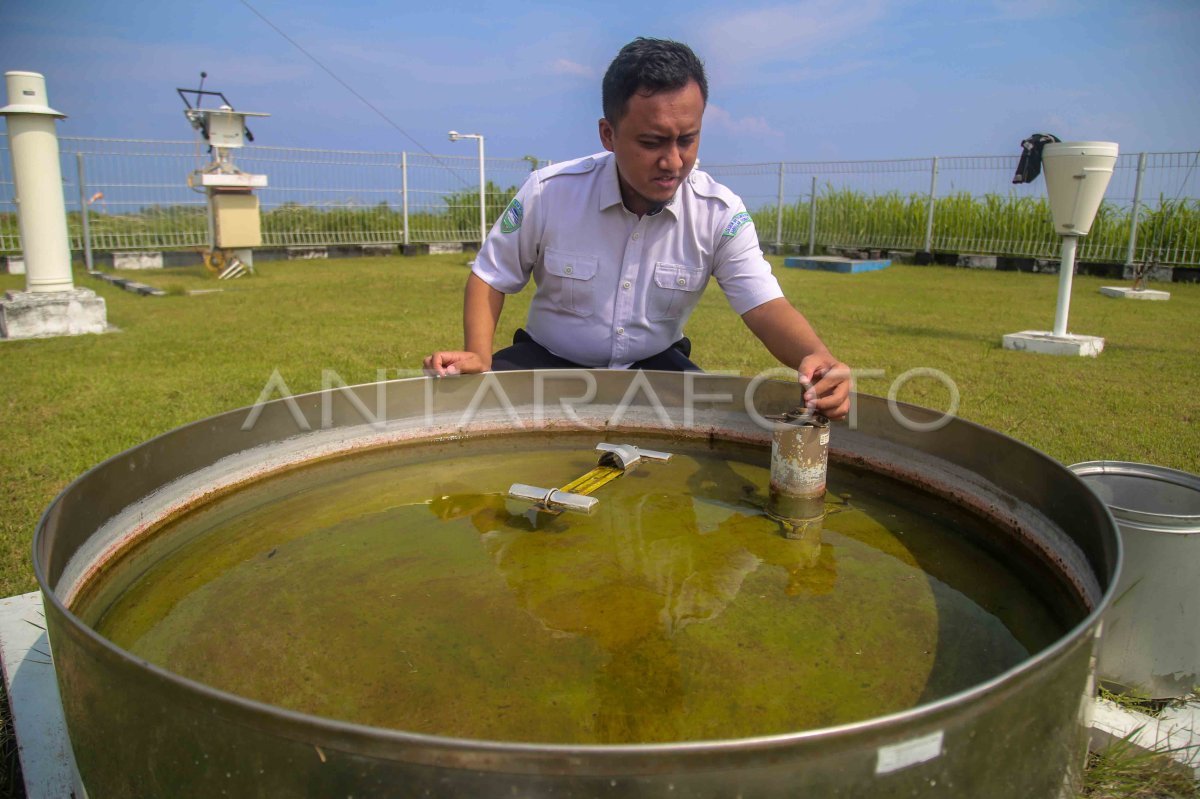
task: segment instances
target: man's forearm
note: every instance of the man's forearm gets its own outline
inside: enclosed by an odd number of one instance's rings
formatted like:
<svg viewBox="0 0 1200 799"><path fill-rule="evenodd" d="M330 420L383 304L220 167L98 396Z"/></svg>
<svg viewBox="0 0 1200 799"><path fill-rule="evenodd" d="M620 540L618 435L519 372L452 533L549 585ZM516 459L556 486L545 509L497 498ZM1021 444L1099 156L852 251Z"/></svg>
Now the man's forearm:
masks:
<svg viewBox="0 0 1200 799"><path fill-rule="evenodd" d="M464 299L464 349L477 354L486 365L490 366L496 327L504 304L504 294L489 285L473 273L468 278Z"/></svg>
<svg viewBox="0 0 1200 799"><path fill-rule="evenodd" d="M767 302L745 313L742 317L746 325L762 342L777 360L794 370L805 357L812 354L829 352L826 347L804 316L783 297Z"/></svg>

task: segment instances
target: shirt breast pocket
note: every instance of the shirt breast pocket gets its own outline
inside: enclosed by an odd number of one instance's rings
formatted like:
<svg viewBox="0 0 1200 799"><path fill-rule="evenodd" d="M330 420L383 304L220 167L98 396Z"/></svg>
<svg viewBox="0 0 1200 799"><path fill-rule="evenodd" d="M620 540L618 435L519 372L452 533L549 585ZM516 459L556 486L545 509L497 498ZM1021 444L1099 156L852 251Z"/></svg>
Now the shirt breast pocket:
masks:
<svg viewBox="0 0 1200 799"><path fill-rule="evenodd" d="M707 280L707 275L704 269L659 262L654 267L653 280L647 302L647 317L652 321L666 321L679 319L694 307Z"/></svg>
<svg viewBox="0 0 1200 799"><path fill-rule="evenodd" d="M594 279L598 266L598 257L571 254L549 248L545 252L544 264L546 276L545 288L552 302L570 313L583 317L591 316L594 311Z"/></svg>

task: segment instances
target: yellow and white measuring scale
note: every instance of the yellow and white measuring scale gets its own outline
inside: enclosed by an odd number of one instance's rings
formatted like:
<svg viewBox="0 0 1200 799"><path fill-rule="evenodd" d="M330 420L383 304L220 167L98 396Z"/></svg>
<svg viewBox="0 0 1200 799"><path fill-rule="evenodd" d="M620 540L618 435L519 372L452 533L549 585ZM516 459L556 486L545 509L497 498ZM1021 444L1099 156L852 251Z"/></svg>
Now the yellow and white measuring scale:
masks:
<svg viewBox="0 0 1200 799"><path fill-rule="evenodd" d="M629 444L600 443L595 448L602 453L596 467L560 488L544 488L516 483L511 486L508 493L509 498L533 502L535 509L555 515L567 511L585 514L591 514L599 502L591 494L644 461L667 462L671 457L670 453L640 448Z"/></svg>

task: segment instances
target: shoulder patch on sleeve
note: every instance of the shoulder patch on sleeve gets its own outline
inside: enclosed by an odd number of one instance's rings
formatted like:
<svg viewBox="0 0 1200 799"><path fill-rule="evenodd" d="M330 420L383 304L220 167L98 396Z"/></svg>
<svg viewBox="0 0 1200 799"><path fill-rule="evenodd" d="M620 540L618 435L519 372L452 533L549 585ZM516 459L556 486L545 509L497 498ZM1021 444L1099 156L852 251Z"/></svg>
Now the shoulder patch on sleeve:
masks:
<svg viewBox="0 0 1200 799"><path fill-rule="evenodd" d="M732 208L740 204L740 200L734 192L718 182L707 173L700 170L694 170L688 178L694 192L699 196L719 201L728 208Z"/></svg>
<svg viewBox="0 0 1200 799"><path fill-rule="evenodd" d="M730 238L735 237L743 227L753 224L753 220L748 213L743 211L733 216L728 223L722 232L721 236Z"/></svg>
<svg viewBox="0 0 1200 799"><path fill-rule="evenodd" d="M523 219L524 211L523 207L520 201L515 196L504 211L501 217L501 232L507 234L514 232L520 228Z"/></svg>

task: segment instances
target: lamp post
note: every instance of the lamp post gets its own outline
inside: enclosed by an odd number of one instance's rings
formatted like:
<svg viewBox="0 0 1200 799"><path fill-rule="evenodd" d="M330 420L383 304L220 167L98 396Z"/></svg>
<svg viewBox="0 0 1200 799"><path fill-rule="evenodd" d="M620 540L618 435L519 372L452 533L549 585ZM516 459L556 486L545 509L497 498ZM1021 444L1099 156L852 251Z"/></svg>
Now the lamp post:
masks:
<svg viewBox="0 0 1200 799"><path fill-rule="evenodd" d="M456 131L449 131L449 140L455 142L465 139L478 139L479 160L480 206L480 247L482 248L487 233L486 210L486 194L484 148L484 136L480 134L463 134Z"/></svg>

